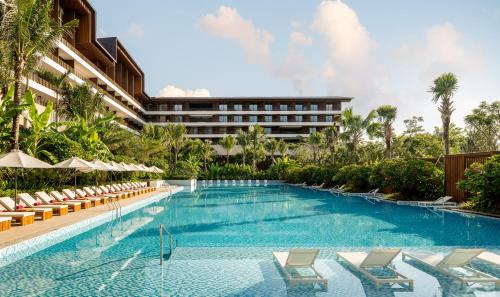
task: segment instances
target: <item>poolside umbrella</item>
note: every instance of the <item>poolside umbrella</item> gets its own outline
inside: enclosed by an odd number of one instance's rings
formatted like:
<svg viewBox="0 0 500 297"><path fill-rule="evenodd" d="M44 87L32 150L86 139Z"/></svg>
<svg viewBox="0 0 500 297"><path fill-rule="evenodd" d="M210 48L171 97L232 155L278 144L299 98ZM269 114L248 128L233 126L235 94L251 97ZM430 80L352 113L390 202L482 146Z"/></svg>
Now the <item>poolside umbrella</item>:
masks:
<svg viewBox="0 0 500 297"><path fill-rule="evenodd" d="M110 172L108 171L113 171L113 167L110 165L98 159L95 160L91 162L91 163L96 166L97 169L95 170L101 171L105 171ZM99 184L97 180L97 174L96 176L96 185L100 185Z"/></svg>
<svg viewBox="0 0 500 297"><path fill-rule="evenodd" d="M153 166L152 169L154 173L158 173L160 174L165 172L161 169L155 166Z"/></svg>
<svg viewBox="0 0 500 297"><path fill-rule="evenodd" d="M93 171L98 170L99 167L95 165L90 162L84 160L77 157L73 157L71 158L61 162L54 165L54 168L65 169L71 169L75 170L74 182L74 186L76 190L77 173L76 175L77 172L82 172L87 173Z"/></svg>
<svg viewBox="0 0 500 297"><path fill-rule="evenodd" d="M17 195L17 184L18 168L39 168L44 169L53 168L53 166L47 163L30 156L26 154L19 150L13 150L6 154L0 156L0 167L9 168L14 168L15 180L15 193L14 191L15 208L17 209L18 200Z"/></svg>

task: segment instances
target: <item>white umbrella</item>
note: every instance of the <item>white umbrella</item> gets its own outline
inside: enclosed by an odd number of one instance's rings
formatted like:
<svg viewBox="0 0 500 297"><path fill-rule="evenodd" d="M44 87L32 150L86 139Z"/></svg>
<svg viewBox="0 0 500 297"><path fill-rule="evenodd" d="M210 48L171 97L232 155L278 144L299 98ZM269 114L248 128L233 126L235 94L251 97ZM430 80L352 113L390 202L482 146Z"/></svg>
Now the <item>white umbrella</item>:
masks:
<svg viewBox="0 0 500 297"><path fill-rule="evenodd" d="M113 167L110 165L100 160L97 159L91 162L91 163L96 166L99 168L96 170L105 171L113 171Z"/></svg>
<svg viewBox="0 0 500 297"><path fill-rule="evenodd" d="M40 168L44 169L53 168L53 166L47 163L30 156L26 154L19 150L13 150L6 154L0 156L0 167L10 168L14 168L15 178L15 191L14 196L15 204L15 208L17 208L17 200L18 202L17 193L17 179L18 171L17 173L18 168Z"/></svg>
<svg viewBox="0 0 500 297"><path fill-rule="evenodd" d="M130 165L123 162L119 164L128 171L135 171L135 168L131 167Z"/></svg>
<svg viewBox="0 0 500 297"><path fill-rule="evenodd" d="M99 167L95 165L90 162L84 160L77 157L73 157L71 158L61 162L54 165L54 168L65 169L71 169L75 170L75 175L74 179L75 185L75 190L76 188L76 179L77 177L76 172L82 172L87 173L93 171L98 170Z"/></svg>
<svg viewBox="0 0 500 297"><path fill-rule="evenodd" d="M141 168L141 170L145 172L149 172L149 168L143 164L138 165L139 168Z"/></svg>
<svg viewBox="0 0 500 297"><path fill-rule="evenodd" d="M153 166L152 169L154 173L163 173L165 172L161 169L155 166Z"/></svg>
<svg viewBox="0 0 500 297"><path fill-rule="evenodd" d="M121 165L113 161L109 164L112 166L113 166L114 171L129 171Z"/></svg>

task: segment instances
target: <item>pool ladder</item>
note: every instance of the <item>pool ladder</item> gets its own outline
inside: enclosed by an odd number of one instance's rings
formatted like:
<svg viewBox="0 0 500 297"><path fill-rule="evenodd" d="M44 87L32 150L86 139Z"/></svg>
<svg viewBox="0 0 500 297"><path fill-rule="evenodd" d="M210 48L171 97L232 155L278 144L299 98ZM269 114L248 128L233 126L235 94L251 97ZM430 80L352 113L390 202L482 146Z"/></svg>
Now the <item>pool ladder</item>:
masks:
<svg viewBox="0 0 500 297"><path fill-rule="evenodd" d="M168 236L169 252L169 260L174 250L177 245L177 240L175 246L174 245L174 238L173 236L167 229L163 228L163 224L160 224L159 230L160 244L160 253L159 251L160 259L160 265L163 265L163 254L164 256L163 249L163 230L164 232L164 229Z"/></svg>
<svg viewBox="0 0 500 297"><path fill-rule="evenodd" d="M121 217L122 213L122 208L118 198L111 198L111 200L108 204L108 209L112 210L115 214L116 212L116 218Z"/></svg>

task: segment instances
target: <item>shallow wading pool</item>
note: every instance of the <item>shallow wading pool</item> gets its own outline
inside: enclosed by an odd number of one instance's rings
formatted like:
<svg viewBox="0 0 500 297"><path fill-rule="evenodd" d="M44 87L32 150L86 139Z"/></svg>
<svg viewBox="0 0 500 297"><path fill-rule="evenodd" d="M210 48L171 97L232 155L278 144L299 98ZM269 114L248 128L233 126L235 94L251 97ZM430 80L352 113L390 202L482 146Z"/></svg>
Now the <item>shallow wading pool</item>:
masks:
<svg viewBox="0 0 500 297"><path fill-rule="evenodd" d="M434 212L424 208L397 205L385 202L373 203L359 197L336 196L326 192L317 192L296 187L282 185L245 187L221 185L199 190L192 193L177 193L173 198L150 205L41 251L0 269L0 296L7 296L409 296L500 296L491 284L477 285L465 289L452 279L412 262L403 262L399 256L395 261L396 269L416 281L413 289L387 285L377 288L359 273L336 261L335 251L368 251L372 248L389 247L445 253L456 247L483 247L500 253L500 220L448 212ZM317 247L322 249L316 267L330 280L327 289L316 286L288 287L272 258L272 251L283 251L293 247ZM168 250L168 240L165 236L164 266L159 265L159 224L171 233L177 246L170 257ZM500 268L474 261L475 268L500 277Z"/></svg>

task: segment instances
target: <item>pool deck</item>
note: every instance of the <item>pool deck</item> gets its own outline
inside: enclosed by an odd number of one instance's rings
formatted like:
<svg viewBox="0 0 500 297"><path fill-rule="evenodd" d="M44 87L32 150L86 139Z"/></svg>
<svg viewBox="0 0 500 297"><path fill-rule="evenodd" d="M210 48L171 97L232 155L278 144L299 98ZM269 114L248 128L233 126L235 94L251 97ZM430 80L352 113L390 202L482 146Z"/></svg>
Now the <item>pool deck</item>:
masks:
<svg viewBox="0 0 500 297"><path fill-rule="evenodd" d="M46 221L42 221L36 220L34 224L23 226L14 226L9 230L0 232L0 249L28 240L39 236L59 229L108 212L110 211L109 205L101 205L87 209L83 209L75 213L71 212L63 216L54 216L50 219ZM166 188L130 198L120 200L120 204L122 208L144 200L156 195L167 192L177 187L170 188Z"/></svg>

